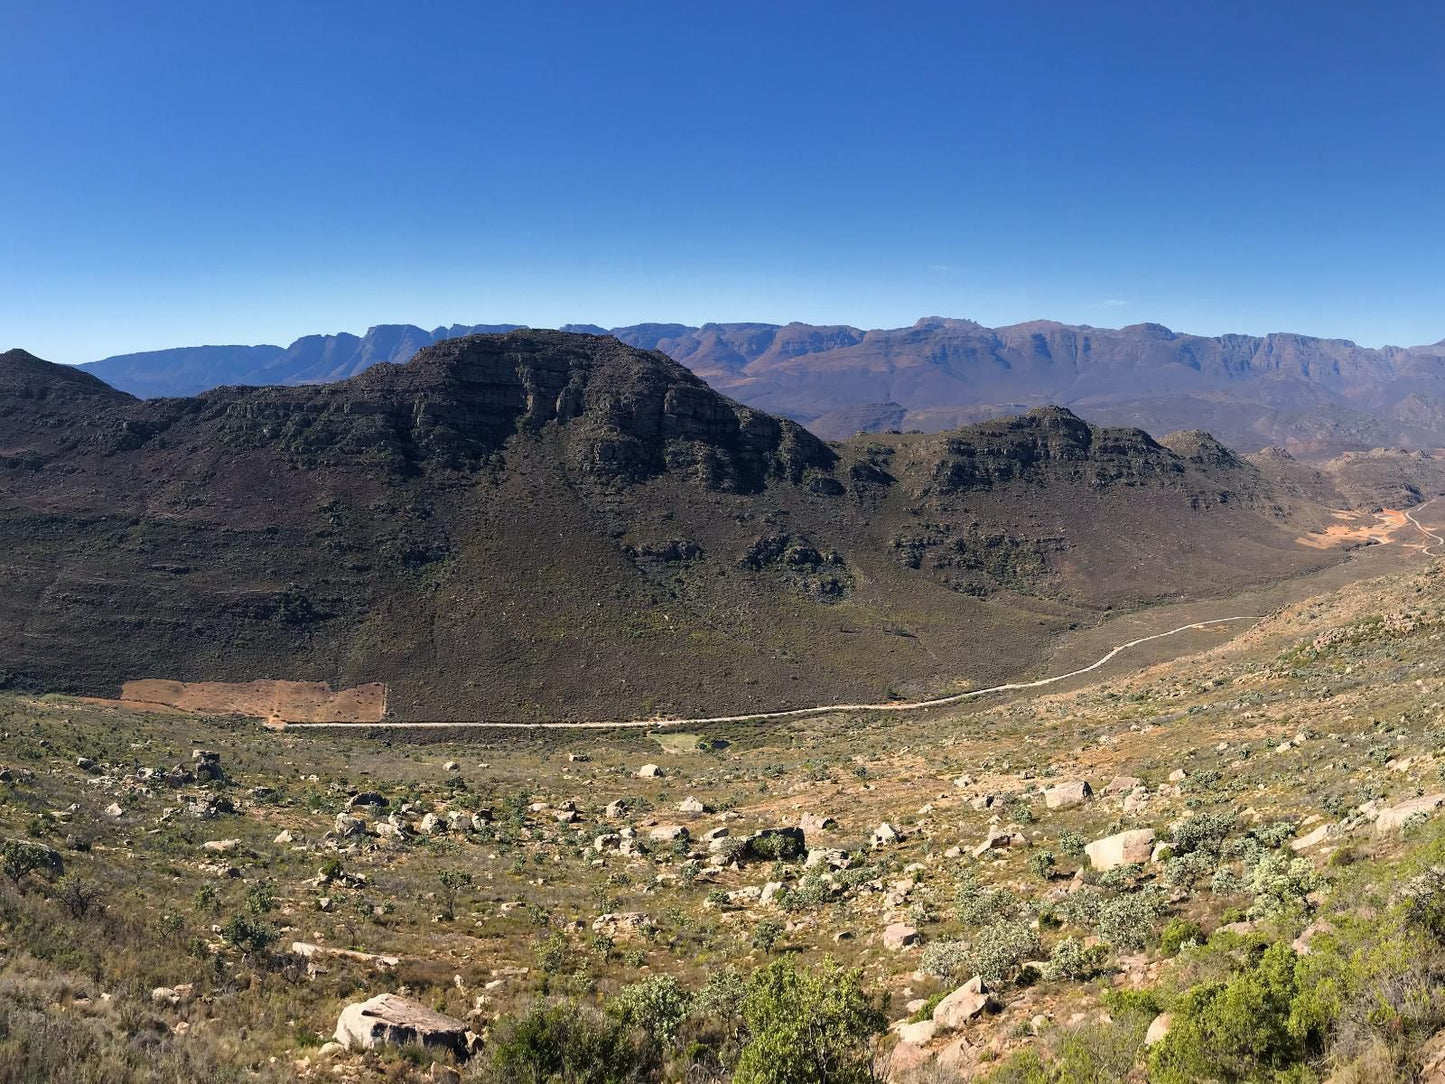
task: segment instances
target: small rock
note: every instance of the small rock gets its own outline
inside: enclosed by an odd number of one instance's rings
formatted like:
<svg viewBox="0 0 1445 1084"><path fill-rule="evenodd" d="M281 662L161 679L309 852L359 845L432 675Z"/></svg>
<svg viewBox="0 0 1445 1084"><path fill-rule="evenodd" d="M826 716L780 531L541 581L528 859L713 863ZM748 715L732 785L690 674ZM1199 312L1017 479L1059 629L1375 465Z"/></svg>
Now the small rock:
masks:
<svg viewBox="0 0 1445 1084"><path fill-rule="evenodd" d="M1120 775L1113 778L1109 784L1105 786L1103 793L1108 796L1126 795L1143 785L1142 779L1125 775Z"/></svg>
<svg viewBox="0 0 1445 1084"><path fill-rule="evenodd" d="M629 936L638 936L652 926L649 915L639 912L628 913L610 913L599 916L592 924L592 931L606 934L615 938Z"/></svg>
<svg viewBox="0 0 1445 1084"><path fill-rule="evenodd" d="M902 836L898 829L889 823L885 822L874 829L871 838L871 846L877 848L897 843L901 840Z"/></svg>

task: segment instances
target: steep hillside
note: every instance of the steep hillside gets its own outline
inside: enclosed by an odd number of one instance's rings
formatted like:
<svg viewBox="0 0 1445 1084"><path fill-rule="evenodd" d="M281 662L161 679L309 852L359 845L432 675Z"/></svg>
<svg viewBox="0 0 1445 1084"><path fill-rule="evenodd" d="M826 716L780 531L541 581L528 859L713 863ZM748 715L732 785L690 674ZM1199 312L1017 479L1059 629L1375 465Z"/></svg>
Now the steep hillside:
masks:
<svg viewBox="0 0 1445 1084"><path fill-rule="evenodd" d="M830 447L799 426L726 399L677 362L602 337L545 331L455 338L423 350L406 366L379 365L352 379L310 387L221 388L190 399L133 400L76 371L25 358L7 363L0 396L10 447L0 459L0 556L8 589L0 599L0 663L11 686L111 695L134 679L386 682L391 714L411 718L601 716L776 706L935 690L956 680L1014 676L1032 666L1055 633L1113 607L1218 593L1336 561L1339 553L1298 545L1297 536L1324 521L1318 497L1291 495L1208 438L1194 433L1164 446L1138 430L1097 428L1058 408L942 434L877 436Z"/></svg>

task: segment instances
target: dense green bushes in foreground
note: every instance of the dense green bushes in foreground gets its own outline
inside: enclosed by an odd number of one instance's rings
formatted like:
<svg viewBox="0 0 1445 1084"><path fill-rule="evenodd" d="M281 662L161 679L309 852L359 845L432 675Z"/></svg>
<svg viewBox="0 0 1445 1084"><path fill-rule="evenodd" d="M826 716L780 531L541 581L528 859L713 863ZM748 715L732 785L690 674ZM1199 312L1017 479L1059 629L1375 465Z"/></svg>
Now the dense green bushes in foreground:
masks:
<svg viewBox="0 0 1445 1084"><path fill-rule="evenodd" d="M655 975L623 989L599 1012L571 1003L544 1005L498 1027L482 1071L483 1080L529 1084L622 1084L655 1080L665 1071L669 1079L732 1081L736 1084L866 1084L875 1080L870 1043L886 1022L879 1006L863 989L858 972L843 969L829 960L816 970L800 969L789 957L757 969L746 981L732 971L718 972L697 994L689 994L670 975Z"/></svg>
<svg viewBox="0 0 1445 1084"><path fill-rule="evenodd" d="M998 1065L988 1078L994 1084L1070 1084L1123 1079L1144 1069L1152 1084L1190 1084L1201 1081L1357 1084L1416 1079L1421 1045L1445 1025L1445 838L1434 828L1397 863L1367 862L1340 871L1330 896L1298 952L1290 943L1307 918L1297 914L1246 936L1222 931L1203 944L1187 943L1156 990L1105 993L1113 1023L1053 1031ZM1143 1042L1146 1025L1161 1010L1172 1015L1167 1037L1148 1049Z"/></svg>

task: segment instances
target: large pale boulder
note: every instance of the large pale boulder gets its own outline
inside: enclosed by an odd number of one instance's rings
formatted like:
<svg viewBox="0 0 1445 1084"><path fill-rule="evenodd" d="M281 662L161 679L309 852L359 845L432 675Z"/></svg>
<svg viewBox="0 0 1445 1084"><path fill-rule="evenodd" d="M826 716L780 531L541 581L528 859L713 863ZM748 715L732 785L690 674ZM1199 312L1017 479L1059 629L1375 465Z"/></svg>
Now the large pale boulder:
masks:
<svg viewBox="0 0 1445 1084"><path fill-rule="evenodd" d="M1445 804L1445 794L1439 793L1409 799L1396 805L1379 810L1374 825L1377 834L1383 834L1400 829L1410 818L1418 814L1428 816Z"/></svg>
<svg viewBox="0 0 1445 1084"><path fill-rule="evenodd" d="M1087 781L1078 780L1060 783L1045 790L1044 795L1046 807L1051 810L1069 808L1083 803L1094 793Z"/></svg>
<svg viewBox="0 0 1445 1084"><path fill-rule="evenodd" d="M1169 1032L1172 1022L1172 1016L1168 1013L1161 1013L1149 1024L1144 1041L1146 1046L1152 1046L1163 1040Z"/></svg>
<svg viewBox="0 0 1445 1084"><path fill-rule="evenodd" d="M985 1011L989 1004L989 996L984 992L981 978L977 975L945 997L935 1006L932 1019L939 1028L953 1030L959 1029Z"/></svg>
<svg viewBox="0 0 1445 1084"><path fill-rule="evenodd" d="M922 1047L932 1040L937 1030L937 1026L931 1019L914 1022L900 1021L894 1029L900 1042Z"/></svg>
<svg viewBox="0 0 1445 1084"><path fill-rule="evenodd" d="M1106 871L1125 864L1143 864L1149 860L1156 835L1152 829L1136 829L1126 831L1097 840L1087 845L1085 851L1093 868L1099 871Z"/></svg>
<svg viewBox="0 0 1445 1084"><path fill-rule="evenodd" d="M466 1057L471 1051L465 1022L434 1011L416 1001L386 992L363 1002L352 1003L342 1010L335 1031L335 1039L349 1050L369 1049L381 1045L399 1045L415 1043L432 1050L449 1050L459 1057Z"/></svg>
<svg viewBox="0 0 1445 1084"><path fill-rule="evenodd" d="M885 948L894 951L898 951L916 946L920 941L920 936L916 928L908 924L895 922L886 927L883 934L883 943Z"/></svg>
<svg viewBox="0 0 1445 1084"><path fill-rule="evenodd" d="M1421 1048L1418 1054L1421 1066L1419 1077L1420 1084L1445 1084L1445 1028L1434 1034Z"/></svg>

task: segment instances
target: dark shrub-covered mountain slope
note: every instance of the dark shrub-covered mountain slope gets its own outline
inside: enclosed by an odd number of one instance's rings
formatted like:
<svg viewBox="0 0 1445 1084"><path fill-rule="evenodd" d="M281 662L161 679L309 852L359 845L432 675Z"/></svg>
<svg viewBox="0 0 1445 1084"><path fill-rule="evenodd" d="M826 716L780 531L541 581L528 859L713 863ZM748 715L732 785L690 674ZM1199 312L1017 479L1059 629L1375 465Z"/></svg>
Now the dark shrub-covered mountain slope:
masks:
<svg viewBox="0 0 1445 1084"><path fill-rule="evenodd" d="M194 397L138 401L76 371L12 353L0 365L0 560L8 589L0 598L0 683L110 696L128 679L239 680L262 678L387 683L391 713L400 718L597 717L784 706L947 687L954 679L990 680L1029 671L1057 632L1113 606L1212 594L1330 563L1338 554L1297 546L1295 537L1324 516L1314 497L1280 492L1260 471L1198 433L1159 443L1137 429L1099 429L1058 408L935 435L876 435L829 446L797 424L730 401L669 357L594 335L523 331L451 339L424 349L407 364L373 366L358 377L312 387L222 387Z"/></svg>

